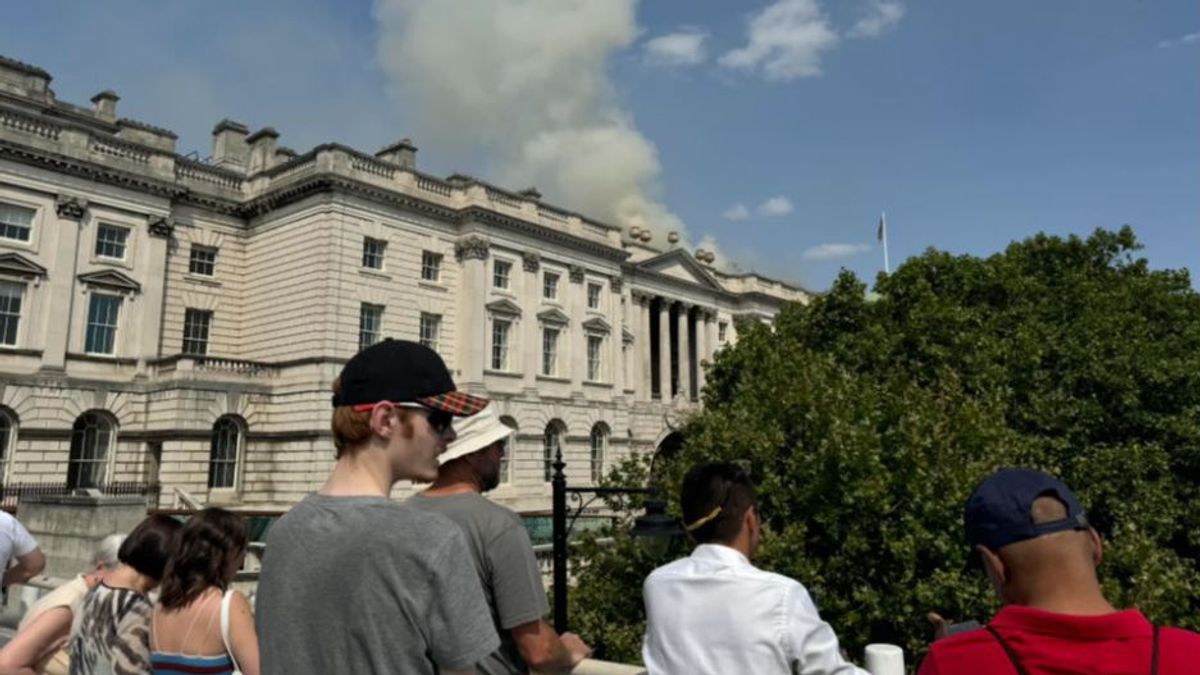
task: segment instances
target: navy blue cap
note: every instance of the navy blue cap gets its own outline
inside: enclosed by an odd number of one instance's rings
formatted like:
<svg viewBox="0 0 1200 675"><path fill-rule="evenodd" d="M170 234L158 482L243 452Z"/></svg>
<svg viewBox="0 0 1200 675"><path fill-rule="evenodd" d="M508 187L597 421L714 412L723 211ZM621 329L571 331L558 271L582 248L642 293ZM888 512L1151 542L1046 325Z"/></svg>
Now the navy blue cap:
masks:
<svg viewBox="0 0 1200 675"><path fill-rule="evenodd" d="M1008 545L1051 533L1069 530L1086 530L1089 526L1084 509L1069 488L1057 478L1036 470L1005 468L997 471L983 480L967 500L964 517L967 541L973 547L980 545L994 551ZM1032 512L1034 501L1043 496L1054 496L1066 506L1067 518L1058 521L1035 524Z"/></svg>

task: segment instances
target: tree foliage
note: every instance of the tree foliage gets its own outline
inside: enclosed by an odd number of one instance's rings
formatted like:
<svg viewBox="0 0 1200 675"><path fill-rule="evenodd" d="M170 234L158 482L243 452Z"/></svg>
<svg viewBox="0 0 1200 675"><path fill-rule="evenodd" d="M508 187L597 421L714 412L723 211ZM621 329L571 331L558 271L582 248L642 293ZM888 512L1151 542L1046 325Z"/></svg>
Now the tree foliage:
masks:
<svg viewBox="0 0 1200 675"><path fill-rule="evenodd" d="M757 564L804 582L852 654L873 641L897 642L915 655L925 652L930 634L925 612L986 620L997 607L985 577L970 566L962 532L962 507L973 485L998 466L1039 467L1059 475L1076 490L1107 543L1102 582L1115 605L1137 605L1154 621L1196 628L1200 623L1200 303L1185 271L1150 270L1129 227L1116 232L1099 230L1086 239L1038 235L985 259L930 250L878 280L873 295L852 274L842 273L829 293L807 306L787 306L772 325L743 325L737 344L720 352L708 374L704 409L684 425L684 448L666 472L667 491L674 499L685 468L712 459L750 460L768 533ZM640 586L646 572L667 559L620 537L612 548L585 547L573 607L584 638L608 647L610 657L637 661L642 617Z"/></svg>

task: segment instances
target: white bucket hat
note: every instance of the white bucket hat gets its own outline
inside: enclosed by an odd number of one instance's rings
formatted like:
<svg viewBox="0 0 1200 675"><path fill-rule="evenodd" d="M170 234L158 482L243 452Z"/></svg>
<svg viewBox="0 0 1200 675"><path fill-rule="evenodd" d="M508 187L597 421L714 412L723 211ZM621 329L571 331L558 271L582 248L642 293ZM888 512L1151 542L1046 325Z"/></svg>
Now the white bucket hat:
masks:
<svg viewBox="0 0 1200 675"><path fill-rule="evenodd" d="M476 414L466 418L455 418L453 426L458 438L438 457L440 465L488 447L498 441L506 439L513 434L515 430L502 422L498 416L495 404L489 404Z"/></svg>

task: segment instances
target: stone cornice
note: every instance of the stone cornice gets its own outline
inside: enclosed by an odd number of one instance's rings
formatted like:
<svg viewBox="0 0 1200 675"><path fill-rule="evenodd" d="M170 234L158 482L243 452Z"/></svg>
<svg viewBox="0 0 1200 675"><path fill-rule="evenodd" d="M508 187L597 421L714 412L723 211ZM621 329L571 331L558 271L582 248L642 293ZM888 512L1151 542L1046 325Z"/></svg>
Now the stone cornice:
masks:
<svg viewBox="0 0 1200 675"><path fill-rule="evenodd" d="M602 258L614 261L623 261L629 257L628 251L564 232L546 226L518 219L477 206L469 206L459 211L463 220L471 220L504 228L519 233L562 244L576 250L582 250Z"/></svg>
<svg viewBox="0 0 1200 675"><path fill-rule="evenodd" d="M188 192L187 188L142 175L113 168L34 148L0 140L0 157L24 164L43 168L107 184L119 186L173 199L183 196Z"/></svg>

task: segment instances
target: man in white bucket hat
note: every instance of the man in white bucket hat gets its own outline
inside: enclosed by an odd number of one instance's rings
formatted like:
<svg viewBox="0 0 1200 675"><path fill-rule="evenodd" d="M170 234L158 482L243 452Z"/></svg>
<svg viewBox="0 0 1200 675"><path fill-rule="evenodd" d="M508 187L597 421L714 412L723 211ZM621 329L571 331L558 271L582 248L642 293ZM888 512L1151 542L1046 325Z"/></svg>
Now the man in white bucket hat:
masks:
<svg viewBox="0 0 1200 675"><path fill-rule="evenodd" d="M590 648L576 635L568 633L559 636L543 618L549 610L539 568L527 533L519 516L514 512L481 496L499 484L501 464L513 429L501 422L494 402L473 416L456 420L454 426L457 437L439 457L438 477L432 486L409 500L412 506L444 515L459 525L466 537L501 643L500 648L476 665L478 672L484 675L523 675L531 670L541 673L568 673L590 653Z"/></svg>

